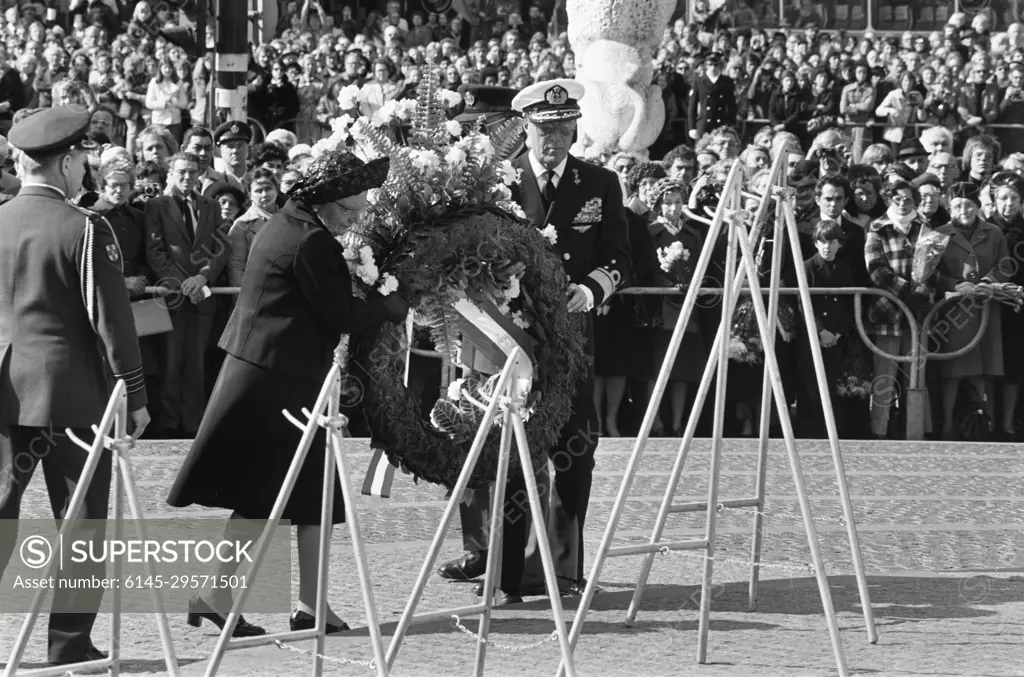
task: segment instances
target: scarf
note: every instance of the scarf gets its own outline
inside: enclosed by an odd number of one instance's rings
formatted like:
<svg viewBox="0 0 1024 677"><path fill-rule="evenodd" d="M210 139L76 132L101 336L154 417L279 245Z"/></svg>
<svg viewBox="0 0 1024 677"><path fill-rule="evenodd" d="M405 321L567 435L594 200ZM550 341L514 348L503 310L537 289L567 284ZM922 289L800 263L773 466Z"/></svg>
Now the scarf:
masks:
<svg viewBox="0 0 1024 677"><path fill-rule="evenodd" d="M256 215L265 221L269 221L274 214L260 207L255 203L250 204L250 211L254 212Z"/></svg>
<svg viewBox="0 0 1024 677"><path fill-rule="evenodd" d="M912 222L917 216L917 212L913 211L905 216L899 215L897 205L890 205L885 214L893 224L894 228L899 232L905 236L909 234Z"/></svg>

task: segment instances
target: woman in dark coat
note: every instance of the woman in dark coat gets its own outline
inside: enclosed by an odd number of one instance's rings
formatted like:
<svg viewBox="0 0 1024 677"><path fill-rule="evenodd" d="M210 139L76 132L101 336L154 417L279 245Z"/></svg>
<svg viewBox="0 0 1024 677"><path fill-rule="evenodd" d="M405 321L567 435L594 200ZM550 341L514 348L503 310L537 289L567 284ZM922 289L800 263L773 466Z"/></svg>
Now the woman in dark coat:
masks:
<svg viewBox="0 0 1024 677"><path fill-rule="evenodd" d="M983 220L980 214L980 190L974 183L960 182L951 187L949 193L950 223L936 231L950 236L937 270L936 279L939 292L956 292L971 298L976 284L986 282L1005 282L1011 272L1006 264L1011 260L1005 236L999 229ZM1003 347L1001 322L1002 312L999 304L990 303L989 322L980 342L964 355L939 362L938 371L942 377L943 439L952 440L955 427L954 412L961 379L967 379L982 397L989 422L994 421L995 405L994 379L1003 376ZM972 300L971 305L960 304L949 314L951 329L938 337L939 349L945 353L955 352L969 344L980 330L982 303Z"/></svg>
<svg viewBox="0 0 1024 677"><path fill-rule="evenodd" d="M1021 211L1022 198L1024 194L1024 178L1013 172L999 172L992 177L990 184L995 209L989 221L1003 232L1011 259L999 264L1008 277L1008 281L1018 285L1024 285L1024 267L1017 252L1024 252L1024 218ZM1016 441L1016 414L1021 384L1024 380L1024 350L1003 350L1003 372L1001 425L999 431L1006 441ZM1014 346L1024 334L1024 313L1004 312L1001 317L1003 346Z"/></svg>
<svg viewBox="0 0 1024 677"><path fill-rule="evenodd" d="M666 178L658 181L650 191L651 207L658 215L657 220L650 224L648 230L654 250L653 286L663 287L688 286L693 283L695 266L703 247L701 232L681 219L685 196L685 187L674 179ZM689 384L699 384L707 361L707 357L697 312L693 312L690 317L676 358L672 365L669 378L670 388L671 421L669 435L680 438L683 434ZM651 364L651 372L656 376L661 370L683 306L683 298L664 296L656 319ZM654 427L654 433L664 430L658 417ZM682 248L677 258L670 253L673 246Z"/></svg>
<svg viewBox="0 0 1024 677"><path fill-rule="evenodd" d="M219 344L228 353L191 450L179 471L167 501L176 508L195 504L233 510L233 519L258 520L268 518L302 435L281 415L282 409L294 412L312 406L333 363L334 352L344 334L374 334L384 320L402 321L409 306L397 293L384 297L372 292L366 300L354 299L351 278L337 236L343 234L366 207L366 190L382 185L389 165L387 158L365 164L348 152L336 151L315 160L302 180L293 187L288 204L270 220L261 237L253 243L236 306ZM326 437L323 428L317 432L282 518L298 526L297 538L300 584L298 609L291 615L291 630L314 628L324 458ZM222 627L231 600L214 595L193 597L189 622L197 626L204 617ZM345 521L345 510L339 480L334 478L333 524ZM328 632L344 631L348 627L328 608ZM263 629L240 621L235 635L263 634ZM235 564L226 564L216 575L230 575Z"/></svg>

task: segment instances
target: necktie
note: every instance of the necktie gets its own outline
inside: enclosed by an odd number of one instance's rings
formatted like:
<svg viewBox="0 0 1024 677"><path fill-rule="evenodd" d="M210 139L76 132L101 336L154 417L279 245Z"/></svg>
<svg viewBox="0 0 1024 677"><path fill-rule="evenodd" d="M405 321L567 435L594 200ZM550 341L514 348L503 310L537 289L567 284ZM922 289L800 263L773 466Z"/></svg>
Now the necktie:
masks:
<svg viewBox="0 0 1024 677"><path fill-rule="evenodd" d="M187 231L193 240L195 237L195 225L194 212L191 200L187 198L182 198L180 202L183 219L185 223Z"/></svg>
<svg viewBox="0 0 1024 677"><path fill-rule="evenodd" d="M556 188L554 181L554 177L555 175L553 170L548 170L542 175L543 179L542 198L543 199L545 208L549 207L555 198Z"/></svg>

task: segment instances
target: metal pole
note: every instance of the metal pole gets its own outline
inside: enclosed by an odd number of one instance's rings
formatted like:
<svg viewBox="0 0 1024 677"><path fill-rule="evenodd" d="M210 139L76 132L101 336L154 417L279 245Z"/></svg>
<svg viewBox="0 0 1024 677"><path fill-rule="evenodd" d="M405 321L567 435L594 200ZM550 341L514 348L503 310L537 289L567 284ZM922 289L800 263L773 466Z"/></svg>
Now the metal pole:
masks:
<svg viewBox="0 0 1024 677"><path fill-rule="evenodd" d="M222 0L219 10L216 46L216 73L215 110L229 120L245 121L247 117L247 75L249 63L249 49L247 25L247 0ZM211 116L211 127L216 127L217 121Z"/></svg>

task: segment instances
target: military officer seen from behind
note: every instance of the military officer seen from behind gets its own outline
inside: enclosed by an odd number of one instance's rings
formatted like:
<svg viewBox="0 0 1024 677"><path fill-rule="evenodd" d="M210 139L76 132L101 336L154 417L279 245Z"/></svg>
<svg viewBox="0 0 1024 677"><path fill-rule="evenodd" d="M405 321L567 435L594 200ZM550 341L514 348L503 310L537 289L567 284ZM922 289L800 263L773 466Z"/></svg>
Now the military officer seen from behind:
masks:
<svg viewBox="0 0 1024 677"><path fill-rule="evenodd" d="M578 102L585 92L582 84L570 79L555 79L526 87L513 99L513 108L524 115L528 151L512 163L522 174L513 194L528 218L539 229L553 224L557 234L555 247L571 283L567 307L570 313L586 313L587 352L593 354L593 310L608 300L628 276L629 258L628 231L619 180L613 172L581 161L568 153L577 136L577 120L581 115ZM549 450L554 466L548 527L560 592L566 596L579 596L583 589L583 535L600 426L593 398L594 378L592 367L576 386L572 415L562 430L557 447ZM546 594L544 587L534 576L523 577L529 520L521 518L528 504L522 475L510 479L506 493L504 540L499 603L517 602L524 595Z"/></svg>
<svg viewBox="0 0 1024 677"><path fill-rule="evenodd" d="M0 441L5 468L0 468L0 519L18 520L22 496L37 466L41 462L54 517L62 520L88 456L63 433L69 427L85 440L94 438L89 426L99 423L111 391L108 374L127 383L129 417L128 430L134 440L141 435L149 421L140 352L122 269L122 255L115 235L104 217L88 216L65 201L78 196L87 172L90 113L82 106L67 105L42 110L12 127L9 139L20 151L23 183L18 195L0 207ZM106 657L92 643L91 633L104 591L58 585L53 592L52 612L49 618L48 657L52 663L66 665ZM81 519L106 520L112 468L109 452L103 456L86 493ZM71 569L66 563L58 575L65 579L104 578L104 564L86 563ZM0 563L6 569L18 537L7 529L0 531ZM71 534L71 538L99 542L106 529L95 521Z"/></svg>
<svg viewBox="0 0 1024 677"><path fill-rule="evenodd" d="M735 96L735 83L730 77L723 74L722 69L723 57L721 53L713 52L705 58L704 64L705 68L704 74L697 80L689 98L688 121L689 134L692 139L697 139L712 131L724 126L735 127L737 123L737 104Z"/></svg>

